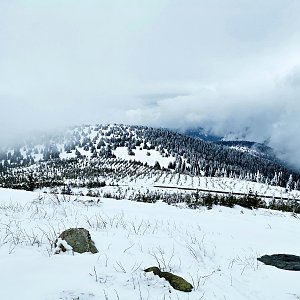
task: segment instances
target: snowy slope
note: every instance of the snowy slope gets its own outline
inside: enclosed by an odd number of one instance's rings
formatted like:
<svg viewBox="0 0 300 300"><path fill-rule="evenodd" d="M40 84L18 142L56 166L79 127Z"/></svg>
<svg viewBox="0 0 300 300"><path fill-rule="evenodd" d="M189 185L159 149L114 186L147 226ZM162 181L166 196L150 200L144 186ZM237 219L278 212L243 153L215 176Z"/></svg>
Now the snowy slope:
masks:
<svg viewBox="0 0 300 300"><path fill-rule="evenodd" d="M134 160L139 161L143 163L147 163L150 166L154 166L157 161L159 163L161 167L163 167L167 168L169 163L175 161L175 157L164 157L156 150L151 150L139 149L137 146L135 150L133 150L133 151L135 155L133 156L129 155L126 147L118 147L113 153L115 154L117 158L121 158L122 159L131 161Z"/></svg>
<svg viewBox="0 0 300 300"><path fill-rule="evenodd" d="M171 172L166 172L162 170L148 170L143 166L139 166L131 165L129 161L128 164L119 163L115 165L106 164L102 163L103 168L110 166L118 171L123 176L115 176L112 174L106 174L96 177L98 181L106 183L106 186L95 190L102 196L108 193L112 193L118 198L130 198L139 193L150 191L155 192L162 195L166 192L179 193L183 192L190 193L197 190L201 193L231 193L248 194L250 190L266 200L265 197L272 197L288 199L292 200L296 199L300 200L300 191L294 190L290 190L277 186L273 186L261 183L248 181L232 178L215 177L193 176ZM68 185L74 193L86 194L88 189L83 187L84 183L78 180L67 179L64 185ZM163 165L164 161L158 158L159 163ZM49 189L42 188L41 191L49 191ZM133 159L129 155L128 160Z"/></svg>
<svg viewBox="0 0 300 300"><path fill-rule="evenodd" d="M290 214L260 209L252 211L238 207L232 209L221 207L215 207L211 210L192 210L167 205L163 203L150 204L138 203L126 200L101 199L100 203L88 201L88 197L78 198L0 189L0 280L1 284L0 299L21 300L79 300L107 299L111 300L144 299L154 300L171 299L224 299L231 300L242 299L279 300L300 298L299 273L280 270L260 263L256 259L259 255L277 253L287 253L300 255L300 243L296 237L300 229L300 219ZM83 227L89 230L99 252L98 254L72 254L54 255L51 244L61 231L70 227ZM145 274L142 269L159 264L164 269L184 277L193 284L194 290L190 293L175 291L166 281L149 273Z"/></svg>

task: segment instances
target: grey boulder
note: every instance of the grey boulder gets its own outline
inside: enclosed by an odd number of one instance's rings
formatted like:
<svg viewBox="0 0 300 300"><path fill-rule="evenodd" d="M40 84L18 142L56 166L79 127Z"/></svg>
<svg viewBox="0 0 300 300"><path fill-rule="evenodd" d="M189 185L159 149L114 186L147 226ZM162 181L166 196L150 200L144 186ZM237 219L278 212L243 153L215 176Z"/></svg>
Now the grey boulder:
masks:
<svg viewBox="0 0 300 300"><path fill-rule="evenodd" d="M275 266L276 267L280 269L288 270L293 271L300 271L300 256L298 256L287 254L274 254L272 255L265 255L257 259L267 265Z"/></svg>
<svg viewBox="0 0 300 300"><path fill-rule="evenodd" d="M91 238L89 231L83 228L71 228L64 231L60 234L59 239L66 241L69 246L71 246L73 251L79 253L89 252L94 253L98 253L98 251L94 243ZM57 239L54 246L57 247L63 252L67 251L66 247L64 247L62 243L58 243Z"/></svg>

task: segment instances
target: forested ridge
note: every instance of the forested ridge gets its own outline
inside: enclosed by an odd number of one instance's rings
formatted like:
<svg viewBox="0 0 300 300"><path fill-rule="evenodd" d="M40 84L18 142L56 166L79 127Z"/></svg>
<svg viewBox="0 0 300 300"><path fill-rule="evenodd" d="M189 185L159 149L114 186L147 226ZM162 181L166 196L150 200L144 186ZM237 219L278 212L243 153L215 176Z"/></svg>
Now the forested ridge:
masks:
<svg viewBox="0 0 300 300"><path fill-rule="evenodd" d="M88 185L88 179L95 181L99 175L112 174L116 177L128 175L132 172L147 172L159 170L166 172L176 172L196 176L219 177L228 177L260 182L285 187L289 189L300 189L300 174L288 168L279 162L265 157L235 150L221 144L221 145L186 136L166 129L140 126L114 125L76 126L64 134L50 137L44 137L39 140L30 141L18 146L3 148L0 152L0 187L24 187L33 178L39 178L39 185L49 186L62 184L67 180L80 180ZM150 150L156 150L161 156L169 160L168 168L160 166L159 161L152 166L144 162L128 162L115 155L115 150L120 147L126 147L128 153L134 161L137 151L147 151L147 155L150 155ZM138 168L128 168L129 164Z"/></svg>

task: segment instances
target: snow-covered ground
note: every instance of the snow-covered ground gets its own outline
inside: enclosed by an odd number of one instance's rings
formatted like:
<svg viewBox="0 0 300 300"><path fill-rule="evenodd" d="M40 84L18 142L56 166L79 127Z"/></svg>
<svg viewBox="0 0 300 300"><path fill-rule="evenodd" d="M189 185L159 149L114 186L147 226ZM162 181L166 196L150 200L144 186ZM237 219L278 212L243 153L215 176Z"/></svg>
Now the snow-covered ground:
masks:
<svg viewBox="0 0 300 300"><path fill-rule="evenodd" d="M151 166L154 166L157 161L160 165L162 167L168 168L168 164L175 161L175 157L163 157L158 151L154 150L139 149L137 146L135 150L133 150L134 156L128 154L128 149L125 147L118 147L114 152L115 156L119 158L127 160L134 160L146 163Z"/></svg>
<svg viewBox="0 0 300 300"><path fill-rule="evenodd" d="M159 202L152 204L139 203L126 200L102 199L98 202L93 198L43 194L21 191L0 189L0 299L19 300L94 300L98 299L119 300L136 299L140 300L187 299L241 299L279 300L300 298L299 273L281 270L263 264L257 261L257 257L264 254L285 253L300 255L300 244L298 238L300 227L300 219L288 213L268 210L249 210L238 207L233 208L215 207L211 210L193 210L172 206ZM83 227L89 230L99 252L98 254L54 254L51 244L63 230L71 227ZM193 284L194 290L190 293L176 291L164 280L150 273L144 273L142 269L159 264L164 269L181 276Z"/></svg>
<svg viewBox="0 0 300 300"><path fill-rule="evenodd" d="M296 199L300 199L300 191L294 190L290 191L280 186L273 186L256 182L242 180L234 178L214 177L193 176L179 173L158 171L147 173L137 170L131 170L130 165L127 170L133 174L116 180L116 178L107 176L99 177L99 181L106 181L107 186L99 190L100 194L119 191L120 193L125 194L129 197L136 192L155 191L162 193L166 191L173 192L182 192L184 188L189 192L197 189L211 192L213 194L215 190L218 192L247 194L250 190L255 193L256 191L264 200L264 196L269 197ZM66 180L66 184L74 183L77 181L71 180ZM87 189L79 188L79 190L83 191Z"/></svg>

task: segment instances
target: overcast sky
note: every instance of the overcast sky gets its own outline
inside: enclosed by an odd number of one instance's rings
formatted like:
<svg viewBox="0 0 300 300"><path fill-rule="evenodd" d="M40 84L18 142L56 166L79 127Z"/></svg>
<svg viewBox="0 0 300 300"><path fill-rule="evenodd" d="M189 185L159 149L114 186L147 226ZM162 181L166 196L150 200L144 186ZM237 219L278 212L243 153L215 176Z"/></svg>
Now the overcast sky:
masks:
<svg viewBox="0 0 300 300"><path fill-rule="evenodd" d="M271 146L282 153L286 159L300 167L300 117L300 1L296 0L141 0L0 0L0 130L1 142L21 134L26 135L34 129L51 130L65 126L84 123L89 124L110 122L182 128L202 126L218 134L227 134L261 142L268 139Z"/></svg>

